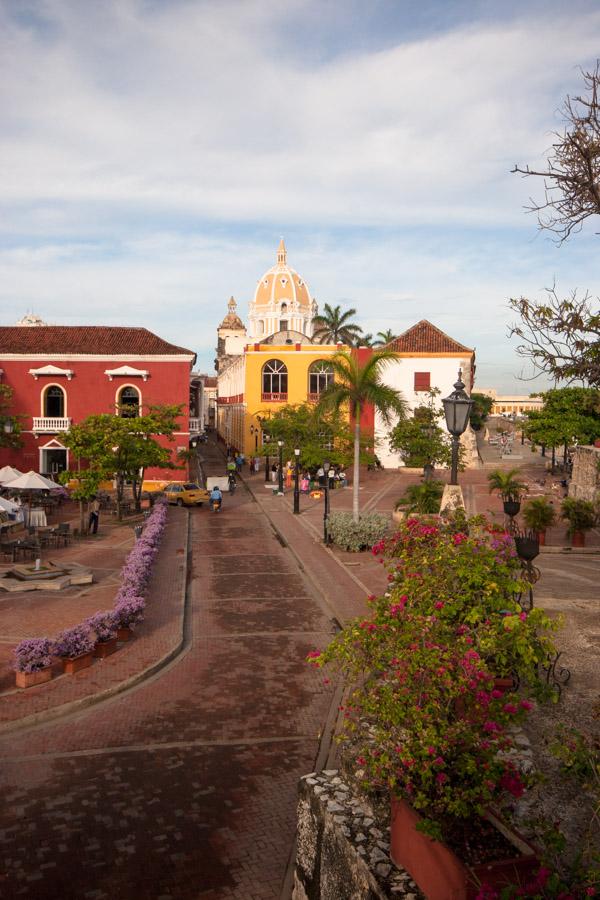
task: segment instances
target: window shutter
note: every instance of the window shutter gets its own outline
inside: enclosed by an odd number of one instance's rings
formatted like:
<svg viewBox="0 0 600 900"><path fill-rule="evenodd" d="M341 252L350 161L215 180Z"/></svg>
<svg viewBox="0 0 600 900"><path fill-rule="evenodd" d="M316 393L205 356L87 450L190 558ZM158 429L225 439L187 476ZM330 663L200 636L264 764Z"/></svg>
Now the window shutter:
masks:
<svg viewBox="0 0 600 900"><path fill-rule="evenodd" d="M414 388L415 392L420 391L428 391L430 388L430 372L414 372Z"/></svg>

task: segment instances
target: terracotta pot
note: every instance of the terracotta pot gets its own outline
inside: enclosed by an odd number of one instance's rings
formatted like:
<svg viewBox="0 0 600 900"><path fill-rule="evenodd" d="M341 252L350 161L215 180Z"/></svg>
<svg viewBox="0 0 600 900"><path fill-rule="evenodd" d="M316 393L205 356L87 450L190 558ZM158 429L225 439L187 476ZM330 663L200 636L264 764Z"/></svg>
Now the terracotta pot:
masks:
<svg viewBox="0 0 600 900"><path fill-rule="evenodd" d="M52 678L52 667L47 667L40 670L32 672L15 671L16 681L16 686L23 689L50 681Z"/></svg>
<svg viewBox="0 0 600 900"><path fill-rule="evenodd" d="M117 635L113 638L98 642L95 647L94 652L94 657L102 659L105 658L113 653L117 650Z"/></svg>
<svg viewBox="0 0 600 900"><path fill-rule="evenodd" d="M495 677L494 682L494 689L500 690L503 694L515 690L515 685L512 677Z"/></svg>
<svg viewBox="0 0 600 900"><path fill-rule="evenodd" d="M63 672L66 674L72 675L83 669L92 665L93 659L93 651L71 658L63 658Z"/></svg>
<svg viewBox="0 0 600 900"><path fill-rule="evenodd" d="M133 634L132 630L127 626L117 629L117 638L119 642L127 642L132 639Z"/></svg>
<svg viewBox="0 0 600 900"><path fill-rule="evenodd" d="M585 532L579 531L574 531L572 535L572 547L585 547Z"/></svg>
<svg viewBox="0 0 600 900"><path fill-rule="evenodd" d="M470 866L462 862L454 852L444 844L431 838L415 828L421 817L405 801L392 798L391 835L391 858L396 865L406 870L429 900L475 900L483 882L493 888L512 883L521 884L539 868L539 862L535 850L525 840L489 812L487 818L515 848L514 858Z"/></svg>

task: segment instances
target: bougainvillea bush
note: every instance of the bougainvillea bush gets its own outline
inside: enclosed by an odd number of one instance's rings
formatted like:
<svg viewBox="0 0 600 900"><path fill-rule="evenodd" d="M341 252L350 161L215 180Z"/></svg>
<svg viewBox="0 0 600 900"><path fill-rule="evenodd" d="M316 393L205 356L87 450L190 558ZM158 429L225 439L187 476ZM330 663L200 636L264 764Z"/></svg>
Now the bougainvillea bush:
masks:
<svg viewBox="0 0 600 900"><path fill-rule="evenodd" d="M144 598L133 594L122 594L115 607L114 614L117 628L133 628L143 620L145 608L145 602Z"/></svg>
<svg viewBox="0 0 600 900"><path fill-rule="evenodd" d="M96 636L87 623L82 623L60 633L56 639L54 648L56 655L65 658L74 658L93 651L96 641Z"/></svg>
<svg viewBox="0 0 600 900"><path fill-rule="evenodd" d="M468 820L507 793L519 797L528 785L511 761L514 727L520 723L533 705L532 694L543 695L536 669L553 647L547 635L551 625L541 613L522 616L516 597L520 588L518 566L507 536L487 531L476 537L441 526L408 520L393 537L373 548L389 569L389 590L381 597L370 597L368 614L347 624L324 651L311 653L311 661L319 667L330 663L345 674L353 691L345 710L344 735L368 786L390 790L411 803L424 817L421 827L438 839L453 829L456 820ZM496 682L506 667L516 667L521 683L520 690L507 692Z"/></svg>
<svg viewBox="0 0 600 900"><path fill-rule="evenodd" d="M393 536L374 545L373 552L388 570L389 592L374 602L376 615L379 608L385 616L387 606L403 598L409 609L434 617L440 629L465 636L487 661L497 676L513 675L530 684L540 697L545 694L544 682L540 680L540 668L555 651L550 636L559 623L552 620L539 608L524 613L516 598L529 587L520 579L520 564L511 535L483 522L472 535L465 531L454 531L451 527L409 519Z"/></svg>
<svg viewBox="0 0 600 900"><path fill-rule="evenodd" d="M115 637L118 626L115 612L111 610L97 613L89 618L84 622L94 633L98 641L108 641Z"/></svg>
<svg viewBox="0 0 600 900"><path fill-rule="evenodd" d="M21 641L14 650L14 662L13 666L16 671L30 673L39 671L50 666L54 652L54 642L48 638L35 638Z"/></svg>

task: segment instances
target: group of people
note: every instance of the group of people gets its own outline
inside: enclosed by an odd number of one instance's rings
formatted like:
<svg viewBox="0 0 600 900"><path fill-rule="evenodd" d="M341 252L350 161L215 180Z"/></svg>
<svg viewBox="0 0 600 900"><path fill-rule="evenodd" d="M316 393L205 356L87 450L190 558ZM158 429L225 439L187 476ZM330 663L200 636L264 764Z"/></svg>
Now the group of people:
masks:
<svg viewBox="0 0 600 900"><path fill-rule="evenodd" d="M261 456L252 456L246 461L245 455L227 447L227 474L233 476L241 474L247 462L249 475L257 474L261 468ZM318 487L325 488L326 484L326 473L322 466L313 471L304 468L300 474L299 486L302 493L308 493ZM330 467L328 474L329 489L347 486L348 481L344 467ZM291 489L293 485L295 469L295 463L290 458L283 466L283 480L286 488ZM279 483L279 463L275 460L269 467L270 480L274 484Z"/></svg>

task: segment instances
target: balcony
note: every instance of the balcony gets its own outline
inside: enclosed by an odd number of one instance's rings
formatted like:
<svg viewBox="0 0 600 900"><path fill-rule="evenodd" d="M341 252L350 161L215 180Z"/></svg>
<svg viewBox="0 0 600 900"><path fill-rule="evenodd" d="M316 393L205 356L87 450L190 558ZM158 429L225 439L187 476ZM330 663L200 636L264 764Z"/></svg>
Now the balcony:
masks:
<svg viewBox="0 0 600 900"><path fill-rule="evenodd" d="M288 392L282 393L267 393L263 392L261 396L262 402L280 402L287 403L288 397Z"/></svg>
<svg viewBox="0 0 600 900"><path fill-rule="evenodd" d="M189 422L189 428L190 434L198 434L202 432L201 418L190 417Z"/></svg>
<svg viewBox="0 0 600 900"><path fill-rule="evenodd" d="M316 392L310 392L307 394L307 398L308 402L319 402L321 395L320 393Z"/></svg>
<svg viewBox="0 0 600 900"><path fill-rule="evenodd" d="M34 417L32 429L35 432L43 432L54 433L68 431L71 423L71 418L57 417Z"/></svg>

